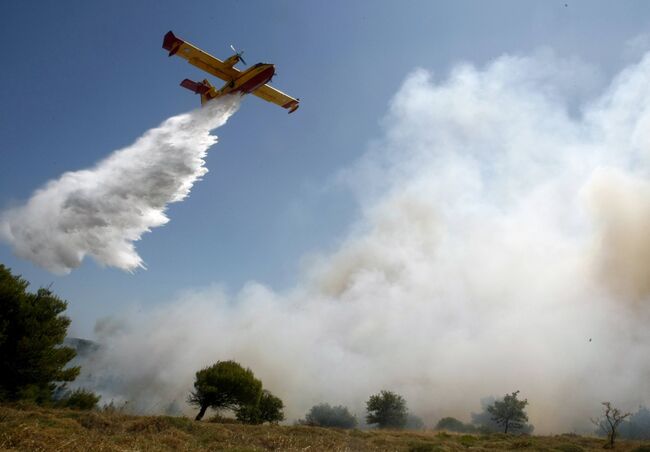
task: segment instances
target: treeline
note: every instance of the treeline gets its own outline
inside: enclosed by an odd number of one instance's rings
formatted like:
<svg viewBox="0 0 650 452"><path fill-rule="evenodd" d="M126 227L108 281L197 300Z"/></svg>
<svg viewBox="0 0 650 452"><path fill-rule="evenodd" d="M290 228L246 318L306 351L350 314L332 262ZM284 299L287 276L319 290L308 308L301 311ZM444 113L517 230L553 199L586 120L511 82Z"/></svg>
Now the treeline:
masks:
<svg viewBox="0 0 650 452"><path fill-rule="evenodd" d="M48 288L41 288L34 292L28 291L29 283L0 263L0 384L0 404L24 401L46 406L86 409L96 408L100 397L84 389L69 390L67 385L79 375L80 367L68 365L76 354L75 349L63 344L70 321L63 313L68 305ZM235 361L220 361L196 372L194 387L188 397L188 402L199 408L195 420L201 420L210 408L219 414L228 411L240 422L249 424L278 423L285 419L283 401L264 387L251 369L245 368ZM519 398L519 390L498 399L483 399L481 412L471 414L471 423L465 423L452 417L444 417L437 422L435 429L462 433L505 432L533 433L525 409L529 401ZM369 396L366 402L365 424L380 428L403 429L422 429L425 425L420 418L409 412L404 397L388 389ZM611 446L617 437L636 439L650 439L650 410L641 406L636 414L622 412L605 401L601 416L593 420L598 434L606 435ZM345 406L321 403L312 407L298 423L302 425L341 428L357 428L360 420Z"/></svg>

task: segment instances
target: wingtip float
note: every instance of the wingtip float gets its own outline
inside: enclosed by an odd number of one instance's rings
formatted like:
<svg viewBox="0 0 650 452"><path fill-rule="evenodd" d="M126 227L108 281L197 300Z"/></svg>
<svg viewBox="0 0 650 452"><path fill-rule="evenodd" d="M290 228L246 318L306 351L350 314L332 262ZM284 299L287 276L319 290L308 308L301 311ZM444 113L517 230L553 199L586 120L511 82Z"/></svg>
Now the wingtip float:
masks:
<svg viewBox="0 0 650 452"><path fill-rule="evenodd" d="M220 89L216 89L207 79L200 82L185 79L179 85L200 95L202 104L227 94L238 93L242 95L251 93L267 101L278 105L292 113L299 108L299 99L294 98L272 87L268 84L275 74L275 68L273 64L263 63L258 63L243 71L237 69L233 66L239 62L245 63L242 57L243 52L238 52L231 46L235 54L223 61L184 41L175 36L171 30L164 37L162 48L168 51L170 57L176 55L186 60L191 64L208 73L225 81L225 85Z"/></svg>

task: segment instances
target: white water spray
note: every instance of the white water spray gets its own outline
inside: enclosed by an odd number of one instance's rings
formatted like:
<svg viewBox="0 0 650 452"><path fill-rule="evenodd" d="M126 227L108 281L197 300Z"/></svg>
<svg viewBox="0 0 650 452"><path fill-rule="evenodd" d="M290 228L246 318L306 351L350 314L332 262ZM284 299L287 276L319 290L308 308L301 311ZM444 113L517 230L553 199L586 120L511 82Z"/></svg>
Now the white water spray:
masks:
<svg viewBox="0 0 650 452"><path fill-rule="evenodd" d="M168 204L181 201L188 195L194 183L208 171L203 164L208 149L218 140L210 131L224 124L239 106L239 98L233 96L211 102L203 108L167 119L160 126L148 131L131 145L115 152L91 169L66 173L35 192L25 205L4 212L0 218L0 237L12 245L16 254L56 273L66 273L79 266L87 254L101 264L131 271L144 265L133 244L145 233L170 221L165 213Z"/></svg>

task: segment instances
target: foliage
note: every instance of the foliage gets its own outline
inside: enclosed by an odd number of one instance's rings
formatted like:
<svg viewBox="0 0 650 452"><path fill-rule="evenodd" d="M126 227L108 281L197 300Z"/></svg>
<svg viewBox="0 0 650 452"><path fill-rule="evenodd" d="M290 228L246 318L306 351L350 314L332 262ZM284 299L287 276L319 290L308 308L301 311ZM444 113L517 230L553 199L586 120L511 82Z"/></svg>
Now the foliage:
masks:
<svg viewBox="0 0 650 452"><path fill-rule="evenodd" d="M284 405L281 399L275 396L269 390L263 390L261 395L257 404L244 405L238 408L236 414L237 419L248 424L278 423L285 419L283 411Z"/></svg>
<svg viewBox="0 0 650 452"><path fill-rule="evenodd" d="M91 410L97 407L100 397L92 392L84 389L76 389L75 391L69 392L62 398L57 401L56 405L60 407L81 410Z"/></svg>
<svg viewBox="0 0 650 452"><path fill-rule="evenodd" d="M378 394L372 395L366 403L367 414L366 419L368 424L377 424L379 428L404 428L407 421L407 413L406 400L401 396L388 390L383 390Z"/></svg>
<svg viewBox="0 0 650 452"><path fill-rule="evenodd" d="M8 268L0 263L0 370L0 400L8 401L29 400L40 404L50 402L58 383L73 381L79 373L79 367L65 368L66 364L75 357L75 350L61 345L65 337L70 320L62 315L68 304L56 296L48 289L41 288L35 294L27 291L29 283L18 276L13 276Z"/></svg>
<svg viewBox="0 0 650 452"><path fill-rule="evenodd" d="M608 447L613 449L616 437L618 436L619 428L626 418L631 416L631 413L623 413L618 408L612 407L610 402L602 402L603 408L603 414L601 418L596 419L592 419L592 421L600 430L602 432L606 434L608 441Z"/></svg>
<svg viewBox="0 0 650 452"><path fill-rule="evenodd" d="M245 405L256 405L260 399L262 388L262 382L256 378L251 370L243 368L240 364L234 361L219 361L213 365L196 372L194 388L187 401L201 408L195 419L200 421L208 408L237 410Z"/></svg>
<svg viewBox="0 0 650 452"><path fill-rule="evenodd" d="M355 416L350 413L347 407L343 406L331 406L327 403L323 403L312 407L305 417L305 420L300 422L308 425L315 426L340 428L347 429L355 428L357 425L357 420Z"/></svg>
<svg viewBox="0 0 650 452"><path fill-rule="evenodd" d="M444 417L438 421L435 427L436 430L445 430L453 432L464 433L471 433L476 431L476 428L470 424L466 424L459 420L453 417Z"/></svg>
<svg viewBox="0 0 650 452"><path fill-rule="evenodd" d="M498 400L486 408L493 420L504 428L504 433L508 433L509 430L520 429L525 426L528 419L528 417L524 410L528 403L527 399L522 400L518 400L519 391L516 391L510 394L506 394L502 400Z"/></svg>

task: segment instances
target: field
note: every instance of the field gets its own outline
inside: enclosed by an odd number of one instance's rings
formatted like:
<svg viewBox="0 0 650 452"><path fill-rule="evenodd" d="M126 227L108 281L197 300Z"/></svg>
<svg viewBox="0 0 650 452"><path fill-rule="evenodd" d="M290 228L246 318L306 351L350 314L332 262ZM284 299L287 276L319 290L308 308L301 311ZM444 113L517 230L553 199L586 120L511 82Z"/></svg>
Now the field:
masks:
<svg viewBox="0 0 650 452"><path fill-rule="evenodd" d="M500 434L482 435L463 435L438 432L341 430L302 426L250 426L231 423L197 422L187 418L163 416L132 416L119 413L91 412L37 408L0 407L0 450L33 451L161 451L174 450L195 451L218 450L245 451L410 451L510 450L520 449L570 452L588 450L603 450L604 439L569 434L552 436L508 436ZM650 451L650 442L620 441L615 449L623 451Z"/></svg>

